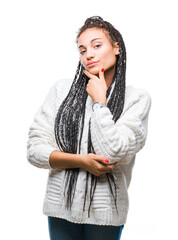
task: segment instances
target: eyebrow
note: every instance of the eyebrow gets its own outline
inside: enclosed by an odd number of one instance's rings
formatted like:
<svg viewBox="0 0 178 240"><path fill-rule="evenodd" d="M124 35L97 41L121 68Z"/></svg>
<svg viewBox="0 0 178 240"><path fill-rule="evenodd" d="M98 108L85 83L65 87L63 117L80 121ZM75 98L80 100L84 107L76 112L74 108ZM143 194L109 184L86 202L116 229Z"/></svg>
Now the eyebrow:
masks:
<svg viewBox="0 0 178 240"><path fill-rule="evenodd" d="M92 42L98 39L102 39L100 38L94 38L96 39L92 39L91 42ZM81 45L77 48L83 47L85 46Z"/></svg>

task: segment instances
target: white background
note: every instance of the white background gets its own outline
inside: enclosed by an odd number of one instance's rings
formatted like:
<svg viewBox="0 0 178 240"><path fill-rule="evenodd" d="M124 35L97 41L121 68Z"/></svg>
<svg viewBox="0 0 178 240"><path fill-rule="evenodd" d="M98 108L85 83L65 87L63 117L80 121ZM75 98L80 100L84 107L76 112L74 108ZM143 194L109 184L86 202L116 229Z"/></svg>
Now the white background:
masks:
<svg viewBox="0 0 178 240"><path fill-rule="evenodd" d="M178 45L177 22L177 14L176 1L153 0L95 1L45 1L35 0L27 1L21 0L11 1L5 0L0 3L0 96L1 123L0 128L1 137L0 212L1 229L0 238L4 240L9 239L28 240L49 239L48 232L47 217L42 214L42 208L46 185L48 170L40 169L29 164L26 158L26 144L28 137L28 129L33 120L35 113L42 103L50 88L58 79L67 78L74 78L79 58L75 42L75 38L78 30L83 24L87 17L98 15L110 22L121 32L125 42L127 53L127 71L126 76L127 84L146 89L152 97L152 106L150 110L148 136L145 147L138 153L129 190L130 206L127 222L123 231L122 240L162 240L167 239L178 240L177 226L178 202L177 188L178 182L177 173L178 169L177 144L178 127L177 106L177 83L178 79L177 68Z"/></svg>

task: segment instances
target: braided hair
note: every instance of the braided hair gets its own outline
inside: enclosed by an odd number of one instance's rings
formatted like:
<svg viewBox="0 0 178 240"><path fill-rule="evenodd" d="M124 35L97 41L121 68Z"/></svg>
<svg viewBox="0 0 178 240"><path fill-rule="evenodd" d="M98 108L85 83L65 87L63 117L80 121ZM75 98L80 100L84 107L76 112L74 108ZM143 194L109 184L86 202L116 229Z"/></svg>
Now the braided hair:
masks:
<svg viewBox="0 0 178 240"><path fill-rule="evenodd" d="M86 89L89 78L83 73L84 68L80 61L79 62L74 79L68 94L60 106L56 115L54 129L56 141L60 149L67 153L80 154L81 142L83 131L85 115L85 108L88 95ZM106 98L110 97L107 106L110 110L112 114L114 122L116 122L122 113L124 105L125 93L125 83L126 61L126 51L124 42L120 32L116 29L109 22L105 21L99 16L92 16L94 17L87 18L83 26L79 29L76 41L77 41L82 32L89 28L95 28L102 29L109 36L112 46L115 41L118 42L120 54L116 56L116 67L112 82L107 90ZM79 172L80 168L69 168L65 170L65 190L64 197L67 191L66 207L71 209L75 192ZM83 211L85 211L86 196L88 191L88 182L90 177L90 202L88 210L88 217L90 217L90 209L96 187L98 177L86 171L86 176L85 195L83 207ZM114 200L116 209L118 214L117 203L117 197L116 190L118 187L112 174L113 173L106 173L107 178L111 193ZM91 139L91 131L90 127L91 119L90 117L88 132L88 153L95 153ZM115 84L112 91L111 90L114 82Z"/></svg>

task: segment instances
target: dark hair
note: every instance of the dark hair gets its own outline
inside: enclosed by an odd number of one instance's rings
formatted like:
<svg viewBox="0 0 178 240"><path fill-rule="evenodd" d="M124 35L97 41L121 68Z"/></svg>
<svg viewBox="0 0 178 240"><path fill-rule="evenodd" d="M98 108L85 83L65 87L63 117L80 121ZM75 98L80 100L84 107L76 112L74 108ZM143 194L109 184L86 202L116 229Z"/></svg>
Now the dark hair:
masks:
<svg viewBox="0 0 178 240"><path fill-rule="evenodd" d="M86 88L89 79L83 72L84 68L80 61L79 61L75 76L68 94L60 106L56 115L54 128L56 141L61 150L67 153L80 154L81 144L85 115L85 108L88 95ZM117 58L115 72L112 82L107 91L106 98L110 97L107 106L110 110L113 116L113 120L116 122L120 116L123 110L125 97L125 86L126 64L126 53L124 41L119 31L112 25L108 22L103 20L100 16L96 16L87 18L83 26L79 30L76 40L76 42L82 32L89 28L94 28L103 29L111 40L112 45L114 41L118 42L120 55L116 55ZM65 169L65 183L67 195L67 209L71 208L76 187L77 180L80 168ZM84 200L83 211L85 211L86 196L88 189L88 180L91 175L90 202L88 212L90 218L90 209L96 186L98 177L86 171L85 199ZM117 205L117 197L116 190L117 186L112 173L106 173L111 192L114 199L117 212L118 214ZM88 138L88 153L95 153L91 139L90 121L89 119ZM112 91L111 90L114 82L115 84Z"/></svg>

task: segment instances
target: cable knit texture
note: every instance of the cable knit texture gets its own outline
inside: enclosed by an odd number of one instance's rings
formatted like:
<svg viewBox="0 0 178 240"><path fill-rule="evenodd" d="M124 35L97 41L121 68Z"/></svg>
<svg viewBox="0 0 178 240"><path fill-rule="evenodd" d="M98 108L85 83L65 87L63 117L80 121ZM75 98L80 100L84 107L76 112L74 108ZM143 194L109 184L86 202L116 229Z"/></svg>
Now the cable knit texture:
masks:
<svg viewBox="0 0 178 240"><path fill-rule="evenodd" d="M88 95L86 106L85 121L81 145L81 154L87 154L88 126L91 117L91 135L92 143L96 153L109 158L109 163L120 162L113 168L113 173L118 186L117 193L118 214L117 214L113 198L109 188L107 178L105 174L99 176L91 208L90 216L88 219L89 193L88 193L84 213L83 206L85 190L86 170L80 169L79 175L77 181L75 195L71 211L66 209L66 200L64 197L64 177L65 169L54 169L50 166L49 161L50 154L55 150L62 151L58 147L55 140L54 127L55 116L60 105L67 95L70 89L73 79L62 79L55 82L48 93L43 103L36 113L32 124L29 129L29 138L27 144L27 159L33 165L40 168L48 169L49 173L43 207L43 213L48 216L52 216L62 218L75 223L83 223L101 225L106 225L119 226L126 223L129 206L128 189L131 179L132 170L134 165L136 153L145 145L147 135L148 117L151 104L151 98L147 91L129 86L126 87L125 102L123 111L116 123L112 120L112 115L109 108L105 107L92 110L93 99ZM90 180L88 186L90 190Z"/></svg>

